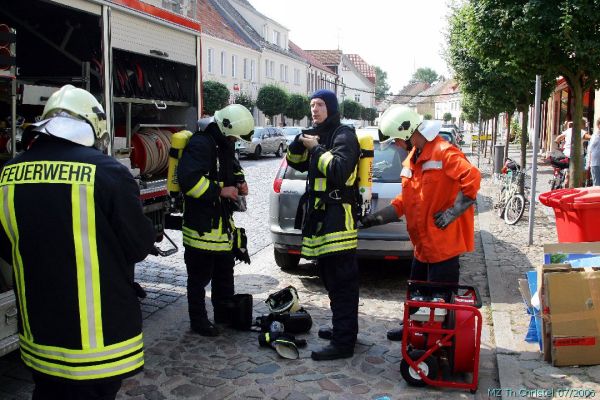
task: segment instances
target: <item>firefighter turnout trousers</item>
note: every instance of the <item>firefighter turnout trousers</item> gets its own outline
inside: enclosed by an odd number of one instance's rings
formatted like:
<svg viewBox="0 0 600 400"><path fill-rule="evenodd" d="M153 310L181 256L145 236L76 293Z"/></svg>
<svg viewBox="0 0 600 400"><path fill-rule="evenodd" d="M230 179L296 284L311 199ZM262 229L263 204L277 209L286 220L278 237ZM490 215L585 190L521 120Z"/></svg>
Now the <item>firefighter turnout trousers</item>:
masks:
<svg viewBox="0 0 600 400"><path fill-rule="evenodd" d="M342 254L319 258L317 262L322 280L328 292L332 314L332 336L331 343L335 346L341 349L354 349L358 331L359 276L356 255L354 252L347 252Z"/></svg>

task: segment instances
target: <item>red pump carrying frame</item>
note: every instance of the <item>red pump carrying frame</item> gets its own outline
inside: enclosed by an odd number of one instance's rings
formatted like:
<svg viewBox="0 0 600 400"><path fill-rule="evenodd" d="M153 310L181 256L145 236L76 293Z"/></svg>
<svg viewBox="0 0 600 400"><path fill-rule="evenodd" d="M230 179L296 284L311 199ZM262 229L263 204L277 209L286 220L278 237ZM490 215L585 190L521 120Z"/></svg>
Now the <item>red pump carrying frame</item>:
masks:
<svg viewBox="0 0 600 400"><path fill-rule="evenodd" d="M474 394L478 387L478 381L482 319L482 315L478 309L482 304L478 290L474 287L461 285L416 281L408 281L407 298L404 307L402 350L403 359L419 376L424 384L433 386L463 389L468 389ZM430 357L437 359L439 351L444 348L450 353L450 368L452 373L462 372L472 373L472 379L470 383L443 379L440 373L436 378L427 376L419 366ZM446 291L450 294L464 292L459 295L452 296L453 302L436 302L411 300L415 290L423 289L427 291ZM420 307L426 307L430 309L428 321L423 322L411 320L411 309L415 310ZM446 309L447 313L444 323L435 321L435 309ZM413 350L422 350L425 352L417 359L411 359L409 353Z"/></svg>

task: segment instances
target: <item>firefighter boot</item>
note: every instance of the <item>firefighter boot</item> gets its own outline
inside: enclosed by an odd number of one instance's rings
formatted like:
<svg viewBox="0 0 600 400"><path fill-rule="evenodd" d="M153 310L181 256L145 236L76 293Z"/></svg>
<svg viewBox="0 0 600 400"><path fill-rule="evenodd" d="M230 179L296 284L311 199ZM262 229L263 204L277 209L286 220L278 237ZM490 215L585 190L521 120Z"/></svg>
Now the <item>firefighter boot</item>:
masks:
<svg viewBox="0 0 600 400"><path fill-rule="evenodd" d="M332 328L330 327L323 327L318 330L318 337L322 339L329 340L331 340L333 334L332 332Z"/></svg>
<svg viewBox="0 0 600 400"><path fill-rule="evenodd" d="M403 331L403 322L400 322L400 326L399 328L395 328L388 331L387 332L387 339L391 341L402 341Z"/></svg>
<svg viewBox="0 0 600 400"><path fill-rule="evenodd" d="M322 348L311 353L311 358L316 361L329 360L333 360L352 357L353 355L353 348L346 348L338 347L330 344Z"/></svg>
<svg viewBox="0 0 600 400"><path fill-rule="evenodd" d="M206 319L195 320L191 322L191 330L198 334L202 336L210 337L214 337L219 335L219 330L214 325L207 317Z"/></svg>

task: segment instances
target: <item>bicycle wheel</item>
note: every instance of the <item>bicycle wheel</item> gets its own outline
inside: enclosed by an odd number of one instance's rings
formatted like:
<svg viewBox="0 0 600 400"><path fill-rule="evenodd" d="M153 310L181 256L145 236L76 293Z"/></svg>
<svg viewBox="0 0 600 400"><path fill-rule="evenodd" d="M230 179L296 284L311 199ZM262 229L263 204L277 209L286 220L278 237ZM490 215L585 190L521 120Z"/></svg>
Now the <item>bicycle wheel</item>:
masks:
<svg viewBox="0 0 600 400"><path fill-rule="evenodd" d="M499 218L503 218L506 204L505 197L505 192L506 190L503 186L500 191L496 200L496 202L494 206L496 208L496 212Z"/></svg>
<svg viewBox="0 0 600 400"><path fill-rule="evenodd" d="M525 205L525 199L523 195L519 194L514 194L508 201L505 210L504 215L504 219L507 224L512 225L516 224L520 219L524 213Z"/></svg>

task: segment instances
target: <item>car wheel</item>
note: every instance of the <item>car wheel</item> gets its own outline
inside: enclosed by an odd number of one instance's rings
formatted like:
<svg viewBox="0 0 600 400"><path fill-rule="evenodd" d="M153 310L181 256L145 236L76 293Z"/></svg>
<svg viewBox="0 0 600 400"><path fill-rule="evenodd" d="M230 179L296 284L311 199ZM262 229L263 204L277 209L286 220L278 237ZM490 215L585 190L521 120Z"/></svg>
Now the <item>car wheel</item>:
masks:
<svg viewBox="0 0 600 400"><path fill-rule="evenodd" d="M289 270L296 269L299 264L300 256L298 255L281 252L274 248L274 256L276 264L283 270Z"/></svg>
<svg viewBox="0 0 600 400"><path fill-rule="evenodd" d="M283 144L280 144L277 151L276 150L275 156L279 158L281 158L283 155Z"/></svg>
<svg viewBox="0 0 600 400"><path fill-rule="evenodd" d="M261 146L259 145L257 145L253 154L254 158L256 159L260 158L262 151Z"/></svg>

